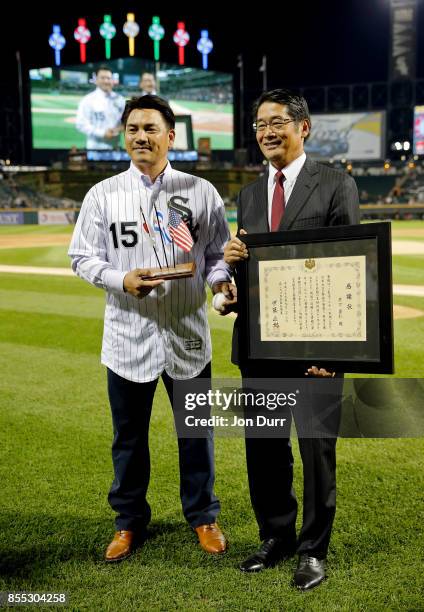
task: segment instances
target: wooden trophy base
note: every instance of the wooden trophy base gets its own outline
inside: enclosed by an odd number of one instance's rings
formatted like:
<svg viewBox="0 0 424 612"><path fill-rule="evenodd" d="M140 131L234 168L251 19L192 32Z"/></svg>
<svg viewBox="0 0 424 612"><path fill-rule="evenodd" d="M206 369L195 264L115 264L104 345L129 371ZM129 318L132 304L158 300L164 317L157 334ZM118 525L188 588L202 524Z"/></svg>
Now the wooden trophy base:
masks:
<svg viewBox="0 0 424 612"><path fill-rule="evenodd" d="M150 270L150 274L145 276L140 277L144 280L155 280L162 279L166 280L187 278L189 277L193 277L196 269L196 265L195 262L186 263L178 264L174 267L154 268Z"/></svg>

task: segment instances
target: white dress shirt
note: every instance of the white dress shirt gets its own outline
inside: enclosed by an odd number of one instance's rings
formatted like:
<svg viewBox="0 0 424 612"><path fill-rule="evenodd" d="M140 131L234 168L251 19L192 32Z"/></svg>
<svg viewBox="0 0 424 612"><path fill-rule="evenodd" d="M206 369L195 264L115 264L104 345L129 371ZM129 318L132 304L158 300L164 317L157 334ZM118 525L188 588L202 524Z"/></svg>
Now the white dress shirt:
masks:
<svg viewBox="0 0 424 612"><path fill-rule="evenodd" d="M298 176L306 160L306 154L303 153L281 170L286 178L283 184L285 200L285 206L287 207L290 196L292 192ZM271 228L272 201L276 180L276 173L279 171L271 164L269 164L268 187L268 223Z"/></svg>
<svg viewBox="0 0 424 612"><path fill-rule="evenodd" d="M105 139L104 136L106 131L120 126L122 114L125 106L125 99L120 95L114 92L106 93L98 87L94 91L84 97L80 102L77 113L76 124L76 129L87 135L87 141L86 145L87 149L112 149L119 146L119 135L111 139Z"/></svg>
<svg viewBox="0 0 424 612"><path fill-rule="evenodd" d="M122 377L135 382L147 382L157 379L164 370L174 379L189 379L200 373L211 359L211 345L207 314L205 281L211 286L218 281L231 281L231 269L223 262L223 247L230 237L222 200L216 190L208 181L173 169L169 163L154 184L132 164L128 170L95 185L86 195L76 225L69 250L74 272L82 278L107 292L101 362ZM176 263L195 261L197 267L193 278L166 281L140 300L123 291L123 279L127 272L136 268L157 268L159 259L162 266L173 265L173 249L168 230L168 202L173 195L189 199L186 203L180 202L192 211L194 228L198 223L197 240L189 254L174 244Z"/></svg>

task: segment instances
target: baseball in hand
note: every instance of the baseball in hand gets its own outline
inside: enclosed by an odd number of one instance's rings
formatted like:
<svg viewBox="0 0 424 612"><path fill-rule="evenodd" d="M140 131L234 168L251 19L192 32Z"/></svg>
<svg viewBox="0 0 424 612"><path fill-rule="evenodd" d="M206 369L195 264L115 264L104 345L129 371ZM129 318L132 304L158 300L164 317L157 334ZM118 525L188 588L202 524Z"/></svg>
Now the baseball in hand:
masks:
<svg viewBox="0 0 424 612"><path fill-rule="evenodd" d="M213 307L216 311L221 312L224 310L224 303L225 303L227 299L223 292L219 292L214 295L212 303Z"/></svg>

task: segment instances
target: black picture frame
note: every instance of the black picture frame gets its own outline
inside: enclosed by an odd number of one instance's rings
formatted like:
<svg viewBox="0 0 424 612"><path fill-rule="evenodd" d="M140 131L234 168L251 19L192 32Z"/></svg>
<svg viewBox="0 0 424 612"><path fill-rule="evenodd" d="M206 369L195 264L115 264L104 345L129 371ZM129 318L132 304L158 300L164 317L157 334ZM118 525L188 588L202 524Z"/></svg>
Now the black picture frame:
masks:
<svg viewBox="0 0 424 612"><path fill-rule="evenodd" d="M330 227L246 235L238 237L248 246L249 258L238 266L237 281L239 296L239 352L249 364L263 359L272 362L290 362L291 366L307 368L313 365L341 372L387 374L394 374L392 274L391 259L391 222L378 222L368 224ZM261 341L259 282L259 261L285 260L305 258L339 257L344 255L365 255L366 291L366 341L341 342L313 340L297 341Z"/></svg>

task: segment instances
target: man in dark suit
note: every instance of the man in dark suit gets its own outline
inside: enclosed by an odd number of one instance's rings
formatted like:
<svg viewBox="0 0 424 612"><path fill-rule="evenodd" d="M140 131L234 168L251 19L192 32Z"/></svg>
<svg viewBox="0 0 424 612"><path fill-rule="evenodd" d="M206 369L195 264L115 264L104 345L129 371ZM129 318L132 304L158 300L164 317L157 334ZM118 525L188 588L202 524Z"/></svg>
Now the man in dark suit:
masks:
<svg viewBox="0 0 424 612"><path fill-rule="evenodd" d="M309 136L311 125L308 107L305 99L286 90L278 89L261 94L254 108L256 139L263 154L269 163L268 172L253 183L243 188L238 198L238 234L306 229L359 223L359 204L357 188L353 179L345 173L314 162L305 155L304 142ZM318 585L325 577L325 564L335 512L335 479L336 459L335 450L340 417L340 402L336 402L329 425L334 437L299 437L299 446L303 464L304 482L304 504L302 528L297 538L295 529L297 502L292 486L293 472L293 459L289 438L246 438L246 455L250 494L262 542L260 548L240 565L241 570L247 572L260 571L298 552L299 560L293 583L301 590L308 590ZM334 381L341 398L342 376L313 364L305 373L294 361L284 364L273 361L246 362L242 355L238 355L238 326L236 321L233 338L233 361L239 365L243 379L264 378L336 377ZM237 236L227 243L224 254L225 261L237 268L237 263L248 257L247 247ZM310 407L312 411L322 410L323 397L310 395Z"/></svg>

